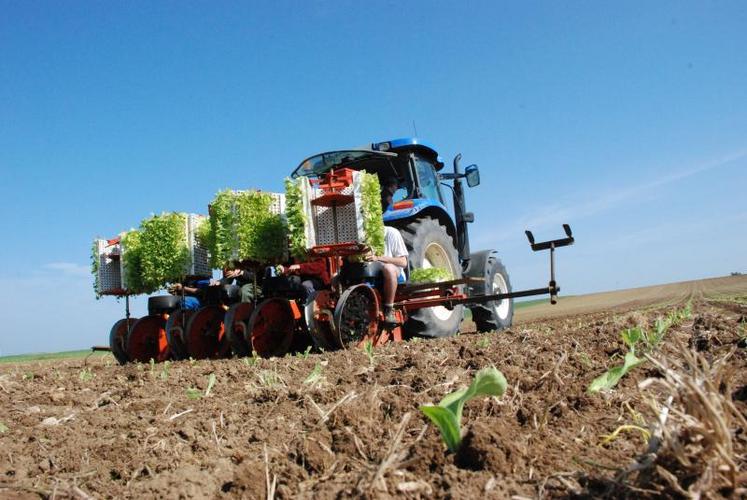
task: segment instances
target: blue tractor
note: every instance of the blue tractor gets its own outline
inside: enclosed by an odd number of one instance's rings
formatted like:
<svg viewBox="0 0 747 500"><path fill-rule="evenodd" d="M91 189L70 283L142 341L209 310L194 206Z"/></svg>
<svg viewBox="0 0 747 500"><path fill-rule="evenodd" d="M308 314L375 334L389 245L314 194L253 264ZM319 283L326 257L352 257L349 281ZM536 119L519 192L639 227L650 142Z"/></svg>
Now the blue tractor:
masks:
<svg viewBox="0 0 747 500"><path fill-rule="evenodd" d="M443 172L444 163L434 148L415 138L404 138L367 145L361 148L317 154L303 161L293 173L293 177L304 176L317 177L333 169L344 167L376 174L383 183L392 178L397 178L398 188L393 197L393 203L384 213L385 224L397 228L401 233L408 249L410 269L436 267L446 269L455 278L483 278L467 282L465 293L471 297L511 293L510 280L505 267L494 250L470 251L468 226L474 219L474 215L466 210L463 180L471 188L481 183L477 164L466 167L462 173L460 166L461 154L453 158L453 172ZM457 333L464 314L462 303L449 308L442 306L430 307L418 310L408 318L405 328L406 334L434 337L446 337ZM478 331L484 332L504 329L511 326L513 315L513 298L506 298L487 302L467 303ZM448 209L444 187L451 191L453 216Z"/></svg>

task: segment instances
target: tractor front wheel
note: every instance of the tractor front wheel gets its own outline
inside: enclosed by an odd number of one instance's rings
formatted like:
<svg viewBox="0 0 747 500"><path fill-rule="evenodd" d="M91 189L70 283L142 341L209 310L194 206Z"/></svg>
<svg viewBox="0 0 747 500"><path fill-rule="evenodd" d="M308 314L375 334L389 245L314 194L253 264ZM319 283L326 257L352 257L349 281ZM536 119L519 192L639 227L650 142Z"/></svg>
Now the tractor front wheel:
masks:
<svg viewBox="0 0 747 500"><path fill-rule="evenodd" d="M473 320L479 332L485 332L496 331L508 328L512 325L512 321L514 309L513 299L504 299L470 307L471 308ZM494 252L490 252L485 261L483 268L484 285L480 285L481 290L474 290L479 287L473 287L473 292L478 292L489 295L511 292L511 285L506 268Z"/></svg>
<svg viewBox="0 0 747 500"><path fill-rule="evenodd" d="M400 230L408 250L410 269L439 267L446 269L455 280L461 278L461 268L454 244L445 227L436 220L429 217L425 217L410 223ZM463 305L458 305L450 309L442 306L420 309L413 312L405 325L405 331L410 335L415 335L433 337L444 337L451 336L457 333L462 319L463 311Z"/></svg>

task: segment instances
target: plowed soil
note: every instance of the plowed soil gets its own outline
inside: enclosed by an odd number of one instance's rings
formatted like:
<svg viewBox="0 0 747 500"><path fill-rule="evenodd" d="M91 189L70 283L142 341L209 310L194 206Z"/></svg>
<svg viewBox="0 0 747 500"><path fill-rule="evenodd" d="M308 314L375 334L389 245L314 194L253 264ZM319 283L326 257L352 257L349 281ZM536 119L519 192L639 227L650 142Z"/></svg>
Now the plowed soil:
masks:
<svg viewBox="0 0 747 500"><path fill-rule="evenodd" d="M593 297L581 311L561 302L551 318L540 317L543 309L526 309L511 330L490 334L465 334L449 339L411 341L376 349L372 357L359 350L272 359L240 359L118 366L111 357L0 365L0 462L0 498L74 497L187 498L277 498L400 497L477 498L596 496L676 496L676 492L653 483L615 480L616 473L646 451L647 442L640 432L624 430L605 442L604 438L625 424L644 426L657 420L648 400L659 397L638 387L645 378L662 376L651 363L635 368L612 392L590 395L585 391L592 380L619 362L625 348L619 332L634 325L652 329L655 320L692 302L692 315L671 328L653 356L676 363L684 351L696 352L711 363L722 359L728 371L719 388L744 416L747 412L747 351L744 338L747 319L747 278L735 277L679 285L627 292L625 296ZM436 403L446 394L469 383L477 370L492 365L503 371L511 387L502 398L478 398L466 404L463 421L464 441L458 454L447 453L436 428L418 410L419 404ZM746 485L747 428L732 428L738 488ZM709 492L715 497L745 494L722 486Z"/></svg>

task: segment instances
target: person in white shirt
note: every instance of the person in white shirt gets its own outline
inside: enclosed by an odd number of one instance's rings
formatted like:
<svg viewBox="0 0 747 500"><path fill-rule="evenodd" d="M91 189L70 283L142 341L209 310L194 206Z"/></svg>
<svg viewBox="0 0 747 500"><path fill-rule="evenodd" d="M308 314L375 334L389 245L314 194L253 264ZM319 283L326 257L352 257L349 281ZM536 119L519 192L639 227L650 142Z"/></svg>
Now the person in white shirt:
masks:
<svg viewBox="0 0 747 500"><path fill-rule="evenodd" d="M380 256L369 254L365 259L370 262L382 262L383 286L382 294L385 322L390 325L396 325L400 323L394 314L393 305L398 283L405 283L405 271L408 261L408 251L399 230L385 225L385 236L384 255ZM382 210L384 211L392 204L392 191L385 188L382 192ZM383 184L397 183L396 179L387 179Z"/></svg>

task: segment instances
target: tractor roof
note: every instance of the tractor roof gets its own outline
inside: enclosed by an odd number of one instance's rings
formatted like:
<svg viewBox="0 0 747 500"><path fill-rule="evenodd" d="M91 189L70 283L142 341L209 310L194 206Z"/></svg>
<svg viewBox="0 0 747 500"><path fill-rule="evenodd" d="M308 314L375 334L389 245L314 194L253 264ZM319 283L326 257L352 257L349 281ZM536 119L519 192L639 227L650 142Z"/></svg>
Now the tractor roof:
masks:
<svg viewBox="0 0 747 500"><path fill-rule="evenodd" d="M418 151L435 160L437 170L443 169L443 161L434 148L417 138L410 137L406 138L400 138L382 142L368 144L348 150L334 151L314 155L304 160L293 172L292 177L311 174L317 175L344 161L353 161L378 157L395 156L398 151L405 150L413 150Z"/></svg>

